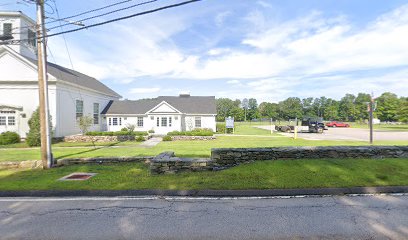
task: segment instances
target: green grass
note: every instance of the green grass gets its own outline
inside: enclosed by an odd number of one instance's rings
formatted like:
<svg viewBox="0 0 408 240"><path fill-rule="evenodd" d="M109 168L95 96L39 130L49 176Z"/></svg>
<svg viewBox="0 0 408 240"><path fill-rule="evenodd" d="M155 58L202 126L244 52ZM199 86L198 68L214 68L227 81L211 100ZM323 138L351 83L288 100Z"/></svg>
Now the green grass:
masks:
<svg viewBox="0 0 408 240"><path fill-rule="evenodd" d="M184 173L173 175L150 175L148 167L142 163L134 163L103 165L92 164L84 165L76 165L46 170L0 170L0 190L68 190L72 189L79 190L116 190L139 189L175 189L179 190L196 189L260 189L303 188L332 187L377 186L408 185L408 159L383 159L379 160L369 159L326 159L322 160L293 160L261 161L243 165L222 171L209 172ZM99 174L87 181L63 182L56 180L73 172L93 172Z"/></svg>
<svg viewBox="0 0 408 240"><path fill-rule="evenodd" d="M319 141L299 139L295 139L284 137L258 136L219 136L216 140L204 141L180 141L162 142L152 148L141 148L137 142L132 145L126 144L120 147L83 147L79 148L73 147L54 147L53 151L54 157L58 159L65 158L92 157L136 156L154 156L165 151L174 151L178 157L209 157L211 153L211 148L231 148L262 147L297 146L328 146L347 145L351 146L368 145L368 142L356 141ZM40 151L38 148L30 149L19 149L12 148L8 149L0 149L0 161L40 160ZM408 141L376 141L375 145L408 145Z"/></svg>

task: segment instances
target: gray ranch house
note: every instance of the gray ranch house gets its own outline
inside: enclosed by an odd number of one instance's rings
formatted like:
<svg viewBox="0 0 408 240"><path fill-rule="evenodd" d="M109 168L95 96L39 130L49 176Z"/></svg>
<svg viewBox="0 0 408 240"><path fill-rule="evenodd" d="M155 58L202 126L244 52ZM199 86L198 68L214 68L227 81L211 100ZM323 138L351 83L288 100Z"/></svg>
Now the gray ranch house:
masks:
<svg viewBox="0 0 408 240"><path fill-rule="evenodd" d="M189 131L198 128L207 128L216 131L216 104L214 96L191 96L188 94L182 94L178 96L161 96L151 99L144 99L132 101L128 100L118 101L111 101L102 112L104 123L104 127L106 131L119 131L123 128L132 125L136 126L135 131L146 131L153 130L158 134L166 134L172 131Z"/></svg>

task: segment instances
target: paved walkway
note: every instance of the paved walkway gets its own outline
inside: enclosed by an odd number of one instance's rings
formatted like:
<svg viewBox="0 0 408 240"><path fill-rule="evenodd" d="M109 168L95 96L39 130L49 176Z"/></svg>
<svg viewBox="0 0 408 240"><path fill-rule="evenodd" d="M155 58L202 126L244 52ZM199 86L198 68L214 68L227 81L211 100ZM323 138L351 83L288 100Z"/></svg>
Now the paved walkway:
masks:
<svg viewBox="0 0 408 240"><path fill-rule="evenodd" d="M160 137L153 137L148 140L143 142L139 145L139 147L150 148L151 148L155 146L161 142L162 140L162 138Z"/></svg>

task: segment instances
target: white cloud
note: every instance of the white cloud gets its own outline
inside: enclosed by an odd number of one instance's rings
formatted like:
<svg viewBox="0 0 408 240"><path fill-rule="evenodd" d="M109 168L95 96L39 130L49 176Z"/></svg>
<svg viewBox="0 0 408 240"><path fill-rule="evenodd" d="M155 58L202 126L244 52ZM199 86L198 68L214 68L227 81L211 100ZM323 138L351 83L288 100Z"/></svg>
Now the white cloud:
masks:
<svg viewBox="0 0 408 240"><path fill-rule="evenodd" d="M215 18L215 23L217 27L221 27L224 24L225 20L233 13L230 11L224 11L222 12L217 14Z"/></svg>
<svg viewBox="0 0 408 240"><path fill-rule="evenodd" d="M151 93L155 93L160 92L160 90L162 89L154 87L156 88L134 88L130 89L130 93L144 94Z"/></svg>
<svg viewBox="0 0 408 240"><path fill-rule="evenodd" d="M229 84L240 84L240 81L236 80L230 80L226 82Z"/></svg>

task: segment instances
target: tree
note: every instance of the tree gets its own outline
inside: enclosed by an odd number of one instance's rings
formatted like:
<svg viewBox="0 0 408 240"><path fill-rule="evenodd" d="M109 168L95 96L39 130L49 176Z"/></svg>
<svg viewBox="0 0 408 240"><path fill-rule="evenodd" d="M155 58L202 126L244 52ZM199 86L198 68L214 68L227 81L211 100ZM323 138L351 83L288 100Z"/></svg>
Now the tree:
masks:
<svg viewBox="0 0 408 240"><path fill-rule="evenodd" d="M271 118L276 120L279 116L278 111L279 111L278 104L274 103L263 102L259 105L258 109L261 116L261 117L266 118Z"/></svg>
<svg viewBox="0 0 408 240"><path fill-rule="evenodd" d="M239 107L236 104L236 100L235 102L228 98L220 98L216 100L217 116L217 121L224 121L226 117L230 116L231 114L231 110L235 107Z"/></svg>
<svg viewBox="0 0 408 240"><path fill-rule="evenodd" d="M363 93L359 93L356 98L355 101L356 115L356 119L362 120L367 119L369 118L369 114L367 110L367 104L371 101L371 97L370 94Z"/></svg>
<svg viewBox="0 0 408 240"><path fill-rule="evenodd" d="M258 108L257 100L253 98L250 98L248 101L248 117L250 120L255 119L259 117Z"/></svg>
<svg viewBox="0 0 408 240"><path fill-rule="evenodd" d="M247 98L244 98L241 103L242 108L243 108L245 113L244 114L244 118L246 122L247 119L247 111L249 107L249 102Z"/></svg>
<svg viewBox="0 0 408 240"><path fill-rule="evenodd" d="M324 119L327 120L339 120L339 102L330 98L328 98L326 102L326 106L324 109Z"/></svg>
<svg viewBox="0 0 408 240"><path fill-rule="evenodd" d="M231 110L230 115L230 116L235 118L233 119L236 121L244 121L245 116L244 109L243 109L239 107L235 107Z"/></svg>
<svg viewBox="0 0 408 240"><path fill-rule="evenodd" d="M86 134L91 126L92 126L93 120L94 119L90 116L81 116L83 117L79 117L77 121L78 126L80 129L82 133L82 134Z"/></svg>
<svg viewBox="0 0 408 240"><path fill-rule="evenodd" d="M400 101L397 96L398 95L388 92L386 92L376 99L377 105L377 114L378 118L382 121L396 121L397 119L398 112L400 107Z"/></svg>
<svg viewBox="0 0 408 240"><path fill-rule="evenodd" d="M37 108L33 113L31 117L28 122L29 127L29 131L27 134L26 138L26 142L30 147L37 146L41 146L41 140L40 121L39 108ZM50 115L49 120L50 132L52 133L51 128L52 130L52 124L51 117Z"/></svg>
<svg viewBox="0 0 408 240"><path fill-rule="evenodd" d="M291 97L281 102L279 102L279 108L283 119L292 119L296 118L301 119L303 115L302 114L302 103L300 99L296 97Z"/></svg>
<svg viewBox="0 0 408 240"><path fill-rule="evenodd" d="M408 98L400 98L400 109L397 115L398 121L406 123L408 123Z"/></svg>
<svg viewBox="0 0 408 240"><path fill-rule="evenodd" d="M340 100L339 105L339 116L342 120L347 121L354 121L356 117L356 108L354 104L355 100L356 97L352 94L347 94Z"/></svg>
<svg viewBox="0 0 408 240"><path fill-rule="evenodd" d="M315 100L311 97L307 98L302 99L302 114L303 116L307 116L311 117L316 115L316 114L313 107L312 109L312 105L314 101Z"/></svg>

